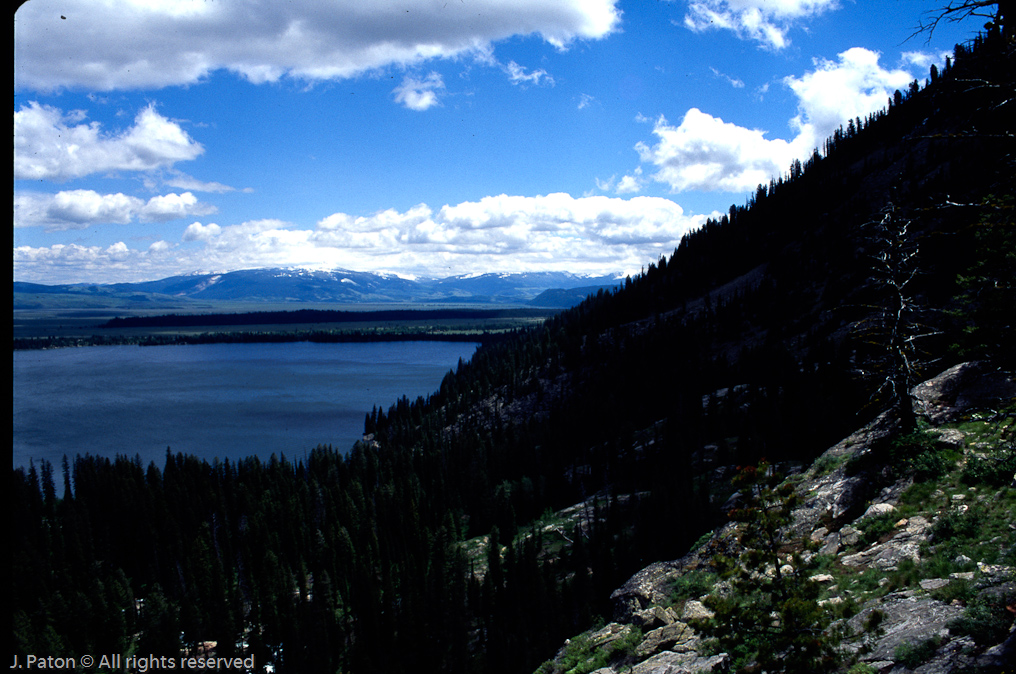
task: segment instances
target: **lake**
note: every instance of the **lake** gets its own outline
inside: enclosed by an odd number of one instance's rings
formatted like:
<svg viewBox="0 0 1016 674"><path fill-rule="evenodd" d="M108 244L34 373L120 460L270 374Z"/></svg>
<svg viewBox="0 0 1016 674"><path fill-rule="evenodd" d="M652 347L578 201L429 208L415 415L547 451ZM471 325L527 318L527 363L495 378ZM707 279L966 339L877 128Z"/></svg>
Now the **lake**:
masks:
<svg viewBox="0 0 1016 674"><path fill-rule="evenodd" d="M161 469L167 448L206 459L280 455L297 460L321 443L345 452L362 436L365 415L376 405L385 410L404 394L411 400L434 393L447 372L472 356L477 344L449 342L407 342L323 344L302 342L275 344L221 344L149 347L129 346L93 347L14 352L13 463L15 467L47 459L58 469L63 456L88 453L107 456L139 454L145 466L153 460Z"/></svg>

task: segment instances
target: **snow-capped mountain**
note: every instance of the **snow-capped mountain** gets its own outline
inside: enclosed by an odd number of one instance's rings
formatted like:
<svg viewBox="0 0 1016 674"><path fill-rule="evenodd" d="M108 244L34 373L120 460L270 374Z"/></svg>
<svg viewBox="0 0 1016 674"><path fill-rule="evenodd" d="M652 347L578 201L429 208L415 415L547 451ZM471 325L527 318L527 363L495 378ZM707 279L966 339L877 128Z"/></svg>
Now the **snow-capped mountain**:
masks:
<svg viewBox="0 0 1016 674"><path fill-rule="evenodd" d="M563 272L490 273L433 278L409 279L390 274L344 270L316 270L272 268L186 275L139 283L48 285L14 282L15 308L30 304L32 295L47 294L139 299L147 298L312 303L417 303L528 304L545 293L536 303L542 306L570 306L585 297L576 295L575 288L595 292L602 287L612 287L620 282L617 276L587 276Z"/></svg>

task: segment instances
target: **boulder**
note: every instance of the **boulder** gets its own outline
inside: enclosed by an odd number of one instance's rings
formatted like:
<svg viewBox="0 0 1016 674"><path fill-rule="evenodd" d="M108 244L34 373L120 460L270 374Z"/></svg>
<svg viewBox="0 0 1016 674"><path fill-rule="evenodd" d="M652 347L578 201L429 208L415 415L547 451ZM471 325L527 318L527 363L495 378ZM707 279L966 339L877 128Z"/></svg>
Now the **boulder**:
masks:
<svg viewBox="0 0 1016 674"><path fill-rule="evenodd" d="M686 653L662 652L636 665L632 668L624 670L626 674L696 674L700 672L705 673L722 671L726 667L728 656L724 653L718 655L706 657L692 652Z"/></svg>
<svg viewBox="0 0 1016 674"><path fill-rule="evenodd" d="M844 545L849 547L858 544L860 541L860 532L852 526L848 525L842 528L839 533L840 535L840 542Z"/></svg>
<svg viewBox="0 0 1016 674"><path fill-rule="evenodd" d="M876 503L869 506L862 516L857 520L860 521L872 517L878 516L894 512L896 507L888 503Z"/></svg>
<svg viewBox="0 0 1016 674"><path fill-rule="evenodd" d="M672 580L682 572L679 562L656 562L636 573L626 583L611 594L614 610L614 621L625 623L633 621L634 614L655 604L665 604L669 598L669 588Z"/></svg>
<svg viewBox="0 0 1016 674"><path fill-rule="evenodd" d="M847 477L838 469L828 475L801 484L801 491L807 490L810 495L803 504L794 511L794 519L790 532L792 537L799 537L809 535L825 522L840 520L860 502L864 500L868 486L865 480L859 476Z"/></svg>
<svg viewBox="0 0 1016 674"><path fill-rule="evenodd" d="M950 449L959 450L964 449L966 434L957 429L938 429L936 441L939 445Z"/></svg>
<svg viewBox="0 0 1016 674"><path fill-rule="evenodd" d="M588 645L590 649L600 649L616 641L623 639L632 633L633 629L631 625L623 625L616 623L611 623L589 635Z"/></svg>
<svg viewBox="0 0 1016 674"><path fill-rule="evenodd" d="M913 389L912 393L916 401L919 412L925 416L935 425L939 425L956 420L963 411L974 407L987 408L995 408L1002 402L1012 399L1016 394L1016 382L1006 373L996 369L983 362L967 362L954 366L937 376L920 384Z"/></svg>
<svg viewBox="0 0 1016 674"><path fill-rule="evenodd" d="M674 623L677 619L676 613L672 607L665 608L655 605L647 608L634 612L632 616L632 623L639 627L645 631Z"/></svg>
<svg viewBox="0 0 1016 674"><path fill-rule="evenodd" d="M680 619L685 622L692 620L713 618L714 613L705 606L702 602L695 600L690 600L685 603Z"/></svg>
<svg viewBox="0 0 1016 674"><path fill-rule="evenodd" d="M699 641L697 635L685 622L676 622L653 630L645 634L642 642L636 648L635 653L638 658L646 658L656 653L666 650L670 650L678 652L685 652L692 651Z"/></svg>
<svg viewBox="0 0 1016 674"><path fill-rule="evenodd" d="M883 614L878 634L867 634L864 639L870 649L860 656L866 662L895 660L896 649L904 643L917 644L933 637L948 637L948 623L962 614L962 608L925 597L920 598L899 593L887 595L883 600L868 606L847 621L847 625L854 633L863 634L865 630L864 626L876 610ZM859 648L860 644L854 643Z"/></svg>
<svg viewBox="0 0 1016 674"><path fill-rule="evenodd" d="M855 554L845 556L841 558L841 563L849 567L867 566L887 570L895 569L903 559L910 559L916 563L920 563L920 545L927 540L930 523L923 516L915 516L907 520L906 528L887 542L873 546Z"/></svg>
<svg viewBox="0 0 1016 674"><path fill-rule="evenodd" d="M920 587L925 590L929 591L942 588L950 584L951 579L937 578L931 579L924 579L920 581Z"/></svg>
<svg viewBox="0 0 1016 674"><path fill-rule="evenodd" d="M831 532L824 540L822 546L819 550L819 554L831 556L836 555L840 549L841 537L839 532Z"/></svg>

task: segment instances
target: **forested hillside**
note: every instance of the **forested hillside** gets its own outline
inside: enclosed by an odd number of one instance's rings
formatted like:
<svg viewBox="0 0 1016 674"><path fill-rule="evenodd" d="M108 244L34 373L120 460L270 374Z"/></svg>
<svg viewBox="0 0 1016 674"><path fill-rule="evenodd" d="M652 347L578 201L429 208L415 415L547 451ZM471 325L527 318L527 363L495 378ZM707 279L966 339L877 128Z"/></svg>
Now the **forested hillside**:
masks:
<svg viewBox="0 0 1016 674"><path fill-rule="evenodd" d="M211 646L219 656L254 655L257 671L312 672L519 672L535 670L566 639L606 615L611 591L648 562L678 557L718 522L734 465L808 461L887 407L907 399L901 385L965 359L980 358L1013 367L1014 228L1014 44L996 32L957 47L954 61L892 98L882 112L849 123L812 156L683 240L678 248L615 291L602 291L537 327L481 348L426 399L403 400L366 416L364 440L352 448L321 446L304 461L250 459L210 464L169 452L163 466L83 455L12 472L14 649L16 654L195 653ZM584 502L576 517L554 518L555 511Z"/></svg>

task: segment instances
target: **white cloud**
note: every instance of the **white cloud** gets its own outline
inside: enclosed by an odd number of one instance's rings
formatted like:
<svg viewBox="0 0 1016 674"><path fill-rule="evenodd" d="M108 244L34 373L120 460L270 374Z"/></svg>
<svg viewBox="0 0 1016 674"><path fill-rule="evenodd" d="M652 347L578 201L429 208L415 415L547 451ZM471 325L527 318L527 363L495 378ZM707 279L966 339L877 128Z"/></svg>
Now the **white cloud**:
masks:
<svg viewBox="0 0 1016 674"><path fill-rule="evenodd" d="M785 169L798 153L790 143L781 139L767 140L764 131L744 128L692 108L685 115L680 125L675 127L661 117L654 126L653 132L659 141L651 147L641 142L635 146L641 161L657 168L652 179L667 183L674 192L693 190L735 192L749 190Z"/></svg>
<svg viewBox="0 0 1016 674"><path fill-rule="evenodd" d="M137 114L133 126L114 134L104 133L97 122L83 123L85 114L78 111L66 114L53 107L31 102L14 113L14 174L16 179L61 181L101 172L120 171L146 171L171 166L176 162L192 160L204 153L204 147L195 141L176 123L159 114L151 104Z"/></svg>
<svg viewBox="0 0 1016 674"><path fill-rule="evenodd" d="M60 192L55 195L31 193L25 194L16 194L14 200L14 227L40 226L52 230L84 229L98 222L117 224L127 224L132 220L134 213L145 204L141 199L125 195L121 193L101 195L91 190L73 190Z"/></svg>
<svg viewBox="0 0 1016 674"><path fill-rule="evenodd" d="M545 84L550 86L554 86L554 80L544 68L529 72L514 61L510 61L505 68L511 84L516 85L530 84L535 85Z"/></svg>
<svg viewBox="0 0 1016 674"><path fill-rule="evenodd" d="M744 88L745 84L742 80L724 74L714 67L709 67L715 76L728 82L733 88Z"/></svg>
<svg viewBox="0 0 1016 674"><path fill-rule="evenodd" d="M742 38L756 41L771 49L781 49L790 44L787 35L794 22L838 8L838 0L691 0L683 25L696 32L719 29L732 31Z"/></svg>
<svg viewBox="0 0 1016 674"><path fill-rule="evenodd" d="M655 168L652 179L666 184L675 192L692 190L744 192L786 172L794 159L805 159L842 125L857 117L863 118L884 107L893 90L905 87L914 78L904 70L886 70L879 65L879 54L863 48L853 48L838 55L837 61L816 60L815 69L799 78L787 77L783 83L798 97L798 114L788 122L795 135L792 139L768 138L766 131L738 126L693 108L687 112L680 125L674 127L661 117L654 124L655 145L639 142L635 148L642 162Z"/></svg>
<svg viewBox="0 0 1016 674"><path fill-rule="evenodd" d="M924 71L927 72L933 64L938 66L942 66L947 58L952 56L952 51L946 51L934 54L918 51L910 51L902 53L902 60L906 63L915 66Z"/></svg>
<svg viewBox="0 0 1016 674"><path fill-rule="evenodd" d="M389 209L364 217L338 212L323 218L313 230L274 220L254 221L228 226L195 222L186 227L179 245L160 243L145 250L134 250L121 243L107 248L60 245L46 248L20 247L13 250L17 279L49 282L140 280L191 272L271 266L299 266L325 268L385 269L409 275L428 276L490 271L557 270L596 273L639 270L647 261L672 252L684 234L702 225L707 216L689 215L674 201L656 197L621 198L602 196L577 198L561 193L532 197L500 195L434 209L423 203L404 211Z"/></svg>
<svg viewBox="0 0 1016 674"><path fill-rule="evenodd" d="M55 194L29 193L16 194L14 198L14 227L43 227L51 231L83 229L100 224L127 224L136 220L143 222L163 222L196 215L205 215L216 211L213 206L199 202L191 193L161 195L153 197L147 202L139 198L122 194L100 194L92 190L78 189L59 192Z"/></svg>
<svg viewBox="0 0 1016 674"><path fill-rule="evenodd" d="M400 85L393 90L397 102L412 110L423 111L439 104L437 93L445 88L441 75L432 71L426 78L422 79L406 76Z"/></svg>
<svg viewBox="0 0 1016 674"><path fill-rule="evenodd" d="M206 215L216 212L215 207L207 204L201 204L193 194L185 191L182 195L174 193L152 197L138 212L138 219L143 222L164 222L199 215Z"/></svg>
<svg viewBox="0 0 1016 674"><path fill-rule="evenodd" d="M159 87L196 83L217 69L228 69L255 83L275 81L286 76L308 81L346 79L389 66L418 66L426 61L480 53L494 43L515 36L536 35L561 50L577 40L602 38L617 29L621 19L615 0L515 0L509 3L498 0L438 3L427 0L363 2L322 2L315 0L257 3L240 0L175 0L171 3L132 0L60 0L32 0L16 12L15 85L43 90L76 87L97 91Z"/></svg>
<svg viewBox="0 0 1016 674"><path fill-rule="evenodd" d="M224 193L236 191L236 188L217 182L210 182L202 181L178 171L174 171L164 179L165 184L182 190L215 193ZM249 188L243 191L250 191Z"/></svg>
<svg viewBox="0 0 1016 674"><path fill-rule="evenodd" d="M616 186L616 194L627 194L640 192L644 186L644 179L641 177L643 172L641 167L636 167L632 174L623 176Z"/></svg>
<svg viewBox="0 0 1016 674"><path fill-rule="evenodd" d="M839 54L837 61L815 60L816 69L800 78L787 77L785 83L799 99L799 113L792 121L792 127L798 130L799 136L795 143L810 150L820 146L840 125L853 118L862 117L885 107L888 99L896 89L904 89L915 78L904 70L885 70L878 64L880 56L877 52L862 48L853 48Z"/></svg>
<svg viewBox="0 0 1016 674"><path fill-rule="evenodd" d="M57 244L50 247L35 248L24 246L14 248L13 257L16 276L20 266L27 272L26 278L37 281L51 283L72 282L83 279L96 281L108 279L125 280L151 278L144 275L151 268L144 253L130 250L122 241L104 248L99 246L83 246L75 244Z"/></svg>
<svg viewBox="0 0 1016 674"><path fill-rule="evenodd" d="M221 227L215 223L211 223L207 225L203 225L199 222L194 222L186 228L182 237L184 241L208 241L220 235L221 231Z"/></svg>
<svg viewBox="0 0 1016 674"><path fill-rule="evenodd" d="M654 259L662 252L670 252L686 232L702 224L704 217L686 215L678 204L662 198L638 197L628 200L598 196L575 198L567 194L558 193L532 197L500 195L443 207L435 212L423 203L405 212L389 210L365 217L354 217L338 212L321 221L313 239L317 244L334 248L336 256L352 250L375 261L370 268L384 267L423 275L439 273L446 266L458 272L499 270L554 269L603 272L623 266L636 268L647 259Z"/></svg>

